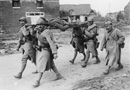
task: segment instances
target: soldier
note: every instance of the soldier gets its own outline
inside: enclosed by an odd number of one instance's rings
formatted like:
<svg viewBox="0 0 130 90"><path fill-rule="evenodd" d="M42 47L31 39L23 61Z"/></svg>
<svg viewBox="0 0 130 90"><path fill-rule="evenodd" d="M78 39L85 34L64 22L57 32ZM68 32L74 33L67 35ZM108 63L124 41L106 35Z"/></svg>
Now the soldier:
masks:
<svg viewBox="0 0 130 90"><path fill-rule="evenodd" d="M36 43L36 39L35 41L34 36L33 38L29 30L29 29L26 28L27 20L25 17L21 17L19 20L21 26L22 26L19 32L19 37L20 35L19 40L18 46L17 49L18 52L21 46L23 55L21 62L22 63L21 68L18 74L13 77L20 79L22 78L22 74L25 69L27 62L28 58L29 59L36 65L35 55L36 57L35 53L36 55L35 50L33 47L33 44Z"/></svg>
<svg viewBox="0 0 130 90"><path fill-rule="evenodd" d="M77 54L78 52L83 54L84 58L83 57L82 61L85 60L86 54L85 56L84 47L84 41L82 40L84 40L83 36L83 32L81 28L82 27L73 27L72 30L73 30L72 33L72 38L71 42L70 42L75 49L74 56L72 60L69 61L73 64L77 56ZM76 21L74 22L73 20L73 23L78 23Z"/></svg>
<svg viewBox="0 0 130 90"><path fill-rule="evenodd" d="M44 72L49 70L52 69L56 74L56 78L55 80L61 79L62 77L60 73L58 71L53 60L54 58L55 60L58 56L57 55L57 49L56 45L54 41L53 35L48 28L48 25L47 25L45 20L41 18L37 21L37 27L36 25L35 29L37 32L37 36L39 43L38 41L38 46L36 46L37 50L38 50L37 55L37 63L38 71L39 75L38 78L34 84L33 87L38 87L40 85L40 81L42 77Z"/></svg>
<svg viewBox="0 0 130 90"><path fill-rule="evenodd" d="M107 74L109 74L109 72L114 63L117 63L118 65L119 66L115 69L119 70L123 68L123 65L121 63L121 48L125 47L124 46L124 43L125 37L124 37L119 29L114 28L111 21L107 21L105 24L106 28L106 33L105 31L104 37L102 41L101 48L101 50L102 52L105 47L107 53L106 60L107 60L106 65L108 65L108 66L105 72L104 71L105 76Z"/></svg>
<svg viewBox="0 0 130 90"><path fill-rule="evenodd" d="M92 57L95 57L96 59L95 65L96 64L100 63L100 59L99 59L97 50L98 44L96 36L98 35L97 30L97 26L94 22L94 19L91 17L89 17L88 20L88 22L85 28L84 29L84 35L85 39L84 43L87 48L86 53L86 58L81 66L84 67L86 67L88 61L90 56L90 53L92 53Z"/></svg>

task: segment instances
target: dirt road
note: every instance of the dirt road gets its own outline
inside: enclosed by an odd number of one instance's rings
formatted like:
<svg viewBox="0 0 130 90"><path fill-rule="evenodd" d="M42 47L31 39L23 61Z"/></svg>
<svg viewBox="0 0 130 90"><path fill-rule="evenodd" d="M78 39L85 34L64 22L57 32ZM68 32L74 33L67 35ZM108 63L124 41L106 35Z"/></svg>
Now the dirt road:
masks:
<svg viewBox="0 0 130 90"><path fill-rule="evenodd" d="M105 69L105 63L104 59L106 54L105 51L105 49L102 53L99 49L99 56L101 60L101 63L96 65L94 64L93 63L95 59L90 59L87 67L86 68L82 68L80 64L82 63L81 60L83 58L81 54L79 54L75 61L75 64L73 65L69 63L69 60L72 59L73 55L73 49L71 46L65 45L60 45L63 47L60 47L58 51L59 56L57 60L55 60L56 65L61 74L63 75L65 79L62 79L57 81L53 81L53 80L55 77L55 75L53 71L49 71L44 74L42 79L41 84L38 88L33 88L32 86L35 81L37 77L37 74L32 74L33 71L35 71L35 67L29 60L26 69L23 74L23 78L19 80L14 78L13 76L19 71L20 67L20 62L22 55L20 54L15 54L11 55L3 56L0 57L0 90L130 90L130 79L129 81L130 75L130 56L129 58L130 52L130 37L128 33L124 35L126 36L126 38L125 42L126 42L125 48L122 51L122 62L125 68L120 71L116 71L114 70L107 76L102 75L102 74ZM102 33L99 37L99 39L100 41L102 37ZM115 82L113 81L117 81L117 83L113 83ZM110 87L111 87L111 89L107 89ZM120 89L115 89L117 88L122 88ZM122 81L119 84L118 82Z"/></svg>

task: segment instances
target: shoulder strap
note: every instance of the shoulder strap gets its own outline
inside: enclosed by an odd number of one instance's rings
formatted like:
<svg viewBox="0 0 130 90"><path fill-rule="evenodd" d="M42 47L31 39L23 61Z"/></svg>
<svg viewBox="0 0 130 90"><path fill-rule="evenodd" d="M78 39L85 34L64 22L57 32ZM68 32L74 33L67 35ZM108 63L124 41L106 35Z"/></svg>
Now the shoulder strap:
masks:
<svg viewBox="0 0 130 90"><path fill-rule="evenodd" d="M114 30L111 32L110 32L106 40L105 45L109 39L108 39L111 35Z"/></svg>
<svg viewBox="0 0 130 90"><path fill-rule="evenodd" d="M111 35L114 30L110 32L108 36L106 41L108 41L108 39Z"/></svg>
<svg viewBox="0 0 130 90"><path fill-rule="evenodd" d="M89 31L94 28L98 26L95 24L94 24L88 27L88 31Z"/></svg>

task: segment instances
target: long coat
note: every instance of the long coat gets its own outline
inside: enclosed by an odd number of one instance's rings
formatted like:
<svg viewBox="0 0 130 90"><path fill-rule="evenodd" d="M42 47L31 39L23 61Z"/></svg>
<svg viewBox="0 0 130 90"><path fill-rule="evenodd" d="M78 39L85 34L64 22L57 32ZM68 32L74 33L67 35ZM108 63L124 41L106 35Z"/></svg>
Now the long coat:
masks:
<svg viewBox="0 0 130 90"><path fill-rule="evenodd" d="M54 41L53 34L49 31L51 30L47 29L45 30L39 35L37 35L39 43L37 44L42 47L41 51L37 51L37 62L38 72L43 72L53 68L54 63L53 58L53 54L57 54L57 49L56 45Z"/></svg>
<svg viewBox="0 0 130 90"><path fill-rule="evenodd" d="M108 63L108 64L106 65L111 66L115 63L117 63L117 62L120 58L120 56L121 54L119 45L123 43L125 39L125 38L121 32L120 30L116 29L115 29L110 32L105 32L104 37L101 44L101 48L106 48L106 54L107 52L106 59Z"/></svg>

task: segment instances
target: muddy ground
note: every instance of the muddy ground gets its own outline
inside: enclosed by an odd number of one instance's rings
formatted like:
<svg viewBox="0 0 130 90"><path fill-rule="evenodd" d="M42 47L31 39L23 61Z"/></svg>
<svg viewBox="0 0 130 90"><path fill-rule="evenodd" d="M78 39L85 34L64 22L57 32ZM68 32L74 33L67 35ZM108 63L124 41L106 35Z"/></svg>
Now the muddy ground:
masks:
<svg viewBox="0 0 130 90"><path fill-rule="evenodd" d="M75 61L75 64L73 65L69 63L69 60L72 59L74 50L70 44L69 43L70 39L66 37L69 37L72 35L70 34L67 36L66 36L64 32L62 32L55 38L58 42L58 44L60 47L58 51L58 59L55 60L55 63L60 73L63 75L64 79L59 80L57 81L53 81L53 80L55 77L55 75L53 71L49 71L45 72L43 76L41 81L41 85L37 88L33 88L32 86L35 81L36 80L38 75L36 74L32 74L33 71L35 71L35 66L29 60L26 69L23 74L23 78L19 80L14 78L13 76L19 71L20 67L20 62L22 55L20 52L15 52L15 54L5 55L0 56L0 90L130 90L130 56L129 58L130 52L130 35L129 31L125 31L124 34L126 38L125 43L126 41L125 47L126 48L122 49L122 62L124 66L124 69L117 71L113 68L110 74L106 76L102 74L105 70L105 61L104 59L106 54L105 51L105 49L102 53L98 48L99 54L99 56L101 60L101 63L96 65L92 63L94 63L95 59L90 58L90 59L86 68L82 68L81 65L82 61L80 60L84 57L80 54L79 54ZM103 30L98 31L100 32L99 41L101 41L103 34L102 32ZM60 37L61 34L62 38L58 38ZM13 50L15 51L13 47L12 52ZM116 67L117 67L117 65L113 66ZM12 42L16 43L15 41Z"/></svg>

